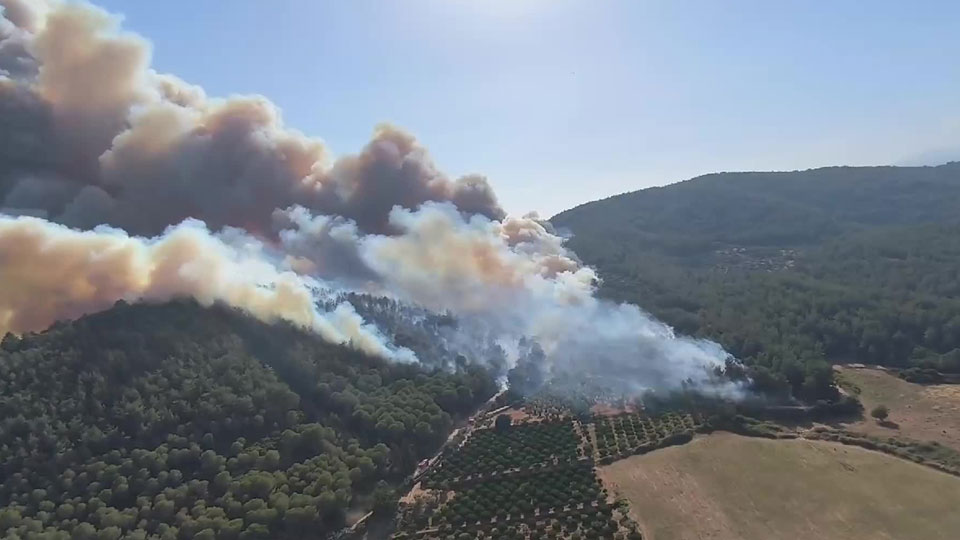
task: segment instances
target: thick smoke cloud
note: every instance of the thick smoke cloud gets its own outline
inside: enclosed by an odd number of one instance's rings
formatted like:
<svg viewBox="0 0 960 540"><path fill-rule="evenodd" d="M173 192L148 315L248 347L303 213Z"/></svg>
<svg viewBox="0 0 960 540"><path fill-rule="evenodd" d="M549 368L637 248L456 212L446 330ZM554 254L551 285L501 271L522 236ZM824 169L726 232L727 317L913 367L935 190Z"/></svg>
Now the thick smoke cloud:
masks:
<svg viewBox="0 0 960 540"><path fill-rule="evenodd" d="M333 343L348 343L370 354L402 361L414 361L411 351L387 346L377 329L364 323L349 304L343 302L327 313L318 311L313 281L290 271L278 270L262 243L239 230L228 229L217 235L211 234L202 223L190 220L171 228L157 238L132 237L120 230L102 226L90 231L78 231L37 218L0 216L0 334L9 329L40 329L61 318L71 318L108 308L119 300L165 300L173 297L190 296L207 305L220 301L241 308L266 321L283 319L315 331Z"/></svg>
<svg viewBox="0 0 960 540"><path fill-rule="evenodd" d="M107 223L137 234L155 234L189 217L201 216L211 227L238 226L262 235L269 234L273 210L299 204L315 213L337 215L351 219L365 232L388 232L388 214L395 204L412 209L427 201L450 201L462 212L498 219L504 216L485 178L474 176L451 180L438 171L414 137L389 125L378 126L370 143L358 154L332 161L323 142L286 127L277 108L259 95L211 99L200 88L149 70L150 46L140 37L118 32L116 19L92 6L3 0L5 14L0 29L0 105L5 120L0 127L0 138L6 149L0 162L2 207L8 212L38 214L82 228Z"/></svg>
<svg viewBox="0 0 960 540"><path fill-rule="evenodd" d="M711 370L722 366L728 355L716 344L676 337L670 329L634 306L613 304L594 297L598 277L564 246L564 240L536 216L506 217L486 179L475 175L452 180L436 169L423 146L411 135L390 125L377 126L370 142L357 154L334 158L322 142L286 127L276 106L261 96L208 97L201 88L149 69L150 47L141 37L120 32L115 18L92 6L49 1L0 0L5 9L0 20L0 155L0 333L39 330L55 321L107 308L117 300L161 300L186 294L206 303L224 301L266 320L284 319L316 331L329 340L399 361L415 360L413 352L394 343L394 336L363 320L350 304L336 300L344 290L385 296L459 318L475 327L453 336L456 326L445 327L443 341L466 351L500 349L509 361L535 351L545 370L617 380L626 392L712 382ZM483 344L464 344L482 334Z"/></svg>

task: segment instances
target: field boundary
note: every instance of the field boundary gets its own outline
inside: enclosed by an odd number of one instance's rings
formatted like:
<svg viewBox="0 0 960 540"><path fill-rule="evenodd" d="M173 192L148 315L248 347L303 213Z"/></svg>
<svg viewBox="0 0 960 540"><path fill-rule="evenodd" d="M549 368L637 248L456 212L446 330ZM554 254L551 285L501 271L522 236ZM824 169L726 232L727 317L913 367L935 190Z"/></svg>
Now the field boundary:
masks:
<svg viewBox="0 0 960 540"><path fill-rule="evenodd" d="M774 422L759 420L737 414L731 419L709 418L694 429L678 432L656 441L598 459L597 465L608 465L635 455L641 455L665 448L685 444L693 440L695 434L707 435L714 432L726 432L751 437L788 440L798 439L830 441L878 452L926 466L960 478L960 452L934 441L923 442L907 438L889 437L885 439L847 430L833 428L825 425L818 425L808 429L788 428Z"/></svg>
<svg viewBox="0 0 960 540"><path fill-rule="evenodd" d="M696 437L690 444L612 464L599 469L606 487L613 495L629 504L632 518L639 523L645 540L677 540L681 538L712 538L718 540L732 540L736 538L823 538L827 539L918 538L954 538L952 527L937 526L938 517L949 511L937 492L948 490L955 501L957 477L890 455L833 441L791 437L784 438L754 437L718 430L709 436ZM782 488L783 501L792 501L782 516L771 494ZM886 515L885 503L902 504ZM899 499L901 486L909 501ZM933 491L923 486L940 486Z"/></svg>
<svg viewBox="0 0 960 540"><path fill-rule="evenodd" d="M839 443L851 446L856 446L868 450L874 451L923 465L960 478L960 467L932 459L927 458L910 451L920 446L930 444L915 441L891 438L886 443L873 437L843 430L826 430L818 431L818 427L802 433L800 437L807 440L819 440ZM953 451L956 455L956 459L960 460L960 454ZM935 445L943 449L947 448L940 445Z"/></svg>

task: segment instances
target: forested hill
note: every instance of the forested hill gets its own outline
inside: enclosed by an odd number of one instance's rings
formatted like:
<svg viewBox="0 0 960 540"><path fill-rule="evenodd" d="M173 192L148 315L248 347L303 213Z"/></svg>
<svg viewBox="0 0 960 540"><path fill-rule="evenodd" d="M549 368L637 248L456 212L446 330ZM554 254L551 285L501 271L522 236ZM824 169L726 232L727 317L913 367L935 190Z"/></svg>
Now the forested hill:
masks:
<svg viewBox="0 0 960 540"><path fill-rule="evenodd" d="M555 216L551 221L558 228L574 234L569 244L586 263L596 266L604 279L602 294L641 305L684 331L716 339L754 368L759 386L811 399L829 397L830 362L855 361L960 372L960 162L935 167L835 167L796 172L711 174L665 187L647 189L588 203Z"/></svg>
<svg viewBox="0 0 960 540"><path fill-rule="evenodd" d="M454 419L471 411L495 392L494 380L482 369L462 366L458 372L427 372L416 366L388 364L284 324L267 325L226 307L203 308L189 300L159 305L117 305L112 309L21 338L6 336L0 350L0 536L6 538L316 538L342 525L347 511L389 504L392 496L388 483L410 473L419 459L436 450L451 429Z"/></svg>
<svg viewBox="0 0 960 540"><path fill-rule="evenodd" d="M955 222L960 219L957 204L960 199L960 161L936 167L833 167L794 172L758 172L710 174L667 186L642 190L587 203L557 215L550 221L557 226L570 228L579 236L595 241L628 240L632 243L640 242L670 254L693 255L708 253L725 246L758 246L789 247L821 242L838 234L879 226ZM580 247L586 242L574 242Z"/></svg>

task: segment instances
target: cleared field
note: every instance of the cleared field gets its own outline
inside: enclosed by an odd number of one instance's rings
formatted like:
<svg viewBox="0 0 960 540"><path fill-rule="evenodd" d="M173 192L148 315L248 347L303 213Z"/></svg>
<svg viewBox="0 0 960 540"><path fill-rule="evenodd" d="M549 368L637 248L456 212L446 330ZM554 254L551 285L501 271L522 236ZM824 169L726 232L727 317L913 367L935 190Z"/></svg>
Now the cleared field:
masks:
<svg viewBox="0 0 960 540"><path fill-rule="evenodd" d="M695 439L688 444L628 458L597 470L607 489L630 501L632 517L640 523L648 540L708 539L713 540L794 540L800 538L870 540L880 539L955 540L960 529L960 479L913 463L868 450L820 441L759 439L721 433Z"/></svg>
<svg viewBox="0 0 960 540"><path fill-rule="evenodd" d="M840 382L849 382L859 388L858 396L863 404L865 418L861 421L844 424L850 430L878 436L901 436L923 441L936 441L960 451L960 384L923 385L907 382L886 371L866 368L838 368ZM875 406L884 404L891 410L887 425L881 425L868 415Z"/></svg>

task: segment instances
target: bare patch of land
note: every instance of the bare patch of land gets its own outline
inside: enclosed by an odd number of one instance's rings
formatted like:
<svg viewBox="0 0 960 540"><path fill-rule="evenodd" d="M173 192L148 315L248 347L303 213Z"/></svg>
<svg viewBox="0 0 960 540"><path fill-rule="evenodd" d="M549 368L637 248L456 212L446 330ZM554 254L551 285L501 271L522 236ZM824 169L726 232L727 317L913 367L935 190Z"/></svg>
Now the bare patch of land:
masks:
<svg viewBox="0 0 960 540"><path fill-rule="evenodd" d="M848 392L855 393L864 405L864 419L843 425L849 430L882 437L899 436L925 441L936 441L960 451L960 385L950 384L922 385L908 382L885 370L868 368L837 367L839 381L845 386ZM870 417L870 411L878 405L888 406L890 413L887 422L881 423Z"/></svg>
<svg viewBox="0 0 960 540"><path fill-rule="evenodd" d="M591 407L590 411L595 415L604 416L615 416L620 414L636 412L636 408L630 405L615 405L603 403L597 403Z"/></svg>
<svg viewBox="0 0 960 540"><path fill-rule="evenodd" d="M533 417L525 411L511 408L504 413L509 415L512 423L521 423L526 422L532 419Z"/></svg>
<svg viewBox="0 0 960 540"><path fill-rule="evenodd" d="M819 441L750 438L726 433L720 433L698 438L688 444L628 458L597 469L606 487L618 497L629 499L632 517L640 523L648 540L685 540L794 539L801 538L866 540L911 538L937 540L955 539L960 526L960 479L923 466L860 448Z"/></svg>

